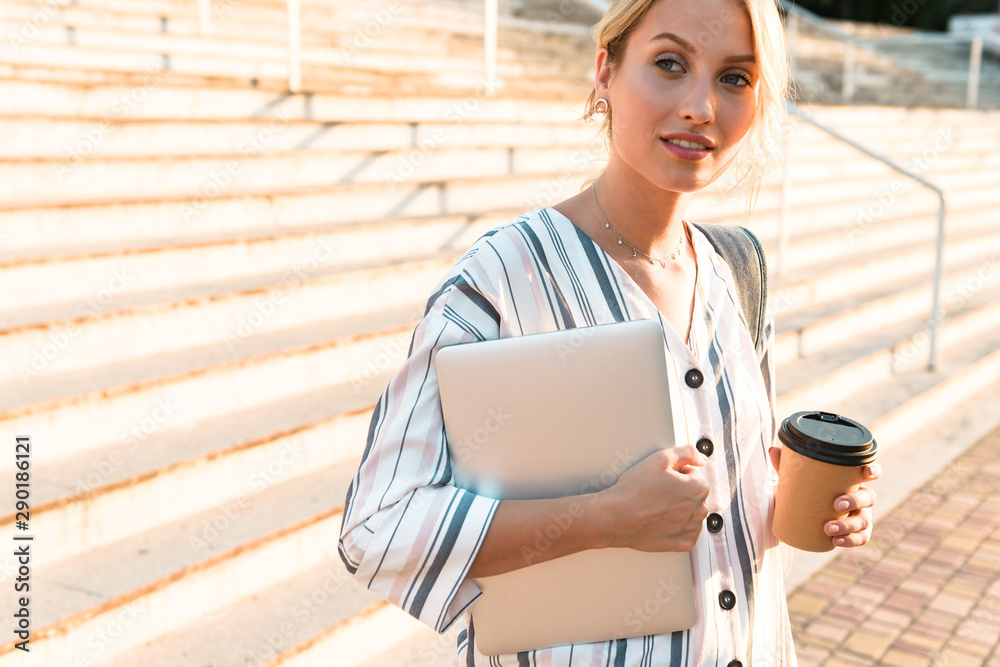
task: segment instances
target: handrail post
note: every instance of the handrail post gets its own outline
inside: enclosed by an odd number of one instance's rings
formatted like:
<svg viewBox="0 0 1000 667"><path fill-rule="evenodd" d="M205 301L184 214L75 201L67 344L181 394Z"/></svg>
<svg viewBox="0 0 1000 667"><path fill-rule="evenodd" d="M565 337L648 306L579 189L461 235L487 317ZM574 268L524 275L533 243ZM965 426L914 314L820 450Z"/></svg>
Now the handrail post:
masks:
<svg viewBox="0 0 1000 667"><path fill-rule="evenodd" d="M776 274L779 278L784 276L787 270L787 263L790 229L791 206L792 144L791 138L792 132L787 130L783 139L783 155L781 201L779 217L777 261ZM786 122L793 122L790 115Z"/></svg>
<svg viewBox="0 0 1000 667"><path fill-rule="evenodd" d="M940 187L920 176L912 173L902 166L854 141L803 113L791 100L785 100L789 114L793 115L864 154L883 163L895 171L917 182L935 192L939 198L938 229L936 243L932 310L930 320L930 350L928 367L932 372L936 369L937 357L938 330L945 317L945 312L941 309L940 300L941 283L943 272L943 253L945 241L945 228L946 208L945 193Z"/></svg>
<svg viewBox="0 0 1000 667"><path fill-rule="evenodd" d="M787 51L789 55L789 67L790 75L793 81L796 79L797 71L796 72L797 60L797 45L799 29L799 15L795 12L791 12L787 18Z"/></svg>
<svg viewBox="0 0 1000 667"><path fill-rule="evenodd" d="M484 67L484 77L487 84L486 88L488 93L493 91L494 84L497 80L497 56L498 34L498 17L499 11L498 0L484 0L484 33L483 37Z"/></svg>
<svg viewBox="0 0 1000 667"><path fill-rule="evenodd" d="M855 44L853 38L845 42L844 64L842 88L842 98L844 102L850 101L854 95L855 85L854 78Z"/></svg>
<svg viewBox="0 0 1000 667"><path fill-rule="evenodd" d="M209 36L211 32L210 9L211 0L199 0L199 26L201 36Z"/></svg>
<svg viewBox="0 0 1000 667"><path fill-rule="evenodd" d="M979 92L983 46L983 42L982 37L977 35L972 40L970 56L970 64L967 97L967 108L976 108L978 104L978 96Z"/></svg>
<svg viewBox="0 0 1000 667"><path fill-rule="evenodd" d="M945 212L946 206L944 194L939 191L938 195L940 199L938 222L938 230L936 244L936 255L934 277L932 315L930 325L930 344L928 369L931 373L936 371L937 361L938 330L943 321L945 313L940 310L940 296L942 276L943 256L943 249L945 237Z"/></svg>
<svg viewBox="0 0 1000 667"><path fill-rule="evenodd" d="M288 88L291 93L298 93L301 89L301 63L300 40L300 0L287 0L288 26Z"/></svg>

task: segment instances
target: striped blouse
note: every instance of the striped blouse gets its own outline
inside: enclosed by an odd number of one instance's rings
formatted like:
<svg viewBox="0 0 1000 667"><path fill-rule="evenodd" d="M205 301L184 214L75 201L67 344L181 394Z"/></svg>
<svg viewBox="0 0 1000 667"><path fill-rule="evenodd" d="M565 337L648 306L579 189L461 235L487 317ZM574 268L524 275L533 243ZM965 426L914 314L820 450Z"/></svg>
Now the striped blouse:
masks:
<svg viewBox="0 0 1000 667"><path fill-rule="evenodd" d="M348 490L339 548L344 564L358 581L441 633L459 621L458 664L465 666L678 666L795 665L777 538L772 533L774 478L766 451L776 440L773 315L768 310L760 346L754 348L729 267L702 233L690 225L698 269L693 322L687 344L634 281L599 245L554 208L541 206L482 235L441 280L428 300L424 317L415 328L407 358L376 404L359 469ZM470 609L482 591L467 575L499 502L453 485L433 355L443 346L635 319L658 320L663 330L677 442L692 444L707 438L713 446L704 471L711 490L706 502L710 513L722 517L722 528L714 533L704 528L690 553L699 622L688 631L488 657L477 650ZM704 382L691 389L682 379L692 367L703 372Z"/></svg>

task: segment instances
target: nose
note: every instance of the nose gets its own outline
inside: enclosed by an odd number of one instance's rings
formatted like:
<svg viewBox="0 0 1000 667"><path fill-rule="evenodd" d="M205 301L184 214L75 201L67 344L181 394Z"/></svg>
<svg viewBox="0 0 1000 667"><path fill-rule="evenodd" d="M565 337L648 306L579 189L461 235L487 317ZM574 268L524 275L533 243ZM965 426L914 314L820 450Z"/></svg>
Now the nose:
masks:
<svg viewBox="0 0 1000 667"><path fill-rule="evenodd" d="M688 77L689 86L685 86L682 100L678 110L680 115L683 120L697 124L703 124L714 119L716 103L713 81L707 77Z"/></svg>

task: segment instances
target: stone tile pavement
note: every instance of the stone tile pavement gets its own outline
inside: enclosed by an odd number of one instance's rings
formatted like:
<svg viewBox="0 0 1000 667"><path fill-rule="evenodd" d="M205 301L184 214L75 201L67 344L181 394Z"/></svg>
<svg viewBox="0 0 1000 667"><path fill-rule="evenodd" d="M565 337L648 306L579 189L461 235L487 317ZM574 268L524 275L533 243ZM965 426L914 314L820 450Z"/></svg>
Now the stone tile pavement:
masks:
<svg viewBox="0 0 1000 667"><path fill-rule="evenodd" d="M830 667L876 665L899 667L955 667L978 666L1000 667L1000 449L1000 429L995 430L953 461L938 475L887 514L877 514L872 541L864 548L845 551L787 596L799 663L803 667Z"/></svg>

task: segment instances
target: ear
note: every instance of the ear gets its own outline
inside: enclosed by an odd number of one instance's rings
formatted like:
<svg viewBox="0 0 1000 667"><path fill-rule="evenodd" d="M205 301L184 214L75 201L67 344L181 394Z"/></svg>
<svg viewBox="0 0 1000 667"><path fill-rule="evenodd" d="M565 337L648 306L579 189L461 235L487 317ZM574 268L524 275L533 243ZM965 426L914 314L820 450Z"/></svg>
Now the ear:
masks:
<svg viewBox="0 0 1000 667"><path fill-rule="evenodd" d="M608 51L606 47L603 47L597 51L595 70L595 84L596 98L607 97L607 94L610 82L611 70L608 60Z"/></svg>

